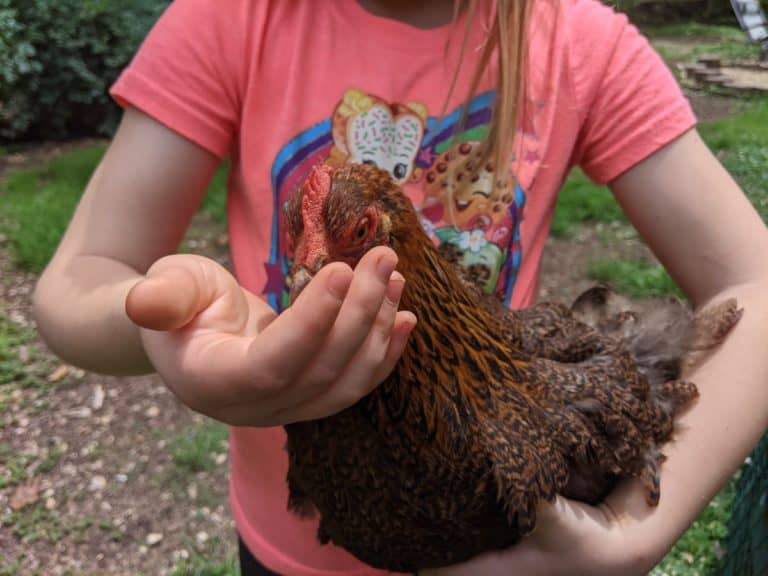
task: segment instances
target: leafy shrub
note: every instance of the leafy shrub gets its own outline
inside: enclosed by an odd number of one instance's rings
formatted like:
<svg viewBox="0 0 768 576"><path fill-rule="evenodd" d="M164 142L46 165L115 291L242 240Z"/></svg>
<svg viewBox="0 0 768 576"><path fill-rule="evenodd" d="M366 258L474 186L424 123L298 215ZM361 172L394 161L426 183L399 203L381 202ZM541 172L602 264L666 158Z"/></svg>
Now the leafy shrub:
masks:
<svg viewBox="0 0 768 576"><path fill-rule="evenodd" d="M603 0L603 2L619 10L627 13L635 22L645 24L666 24L693 20L726 23L736 25L736 20L730 2L722 0ZM768 0L760 0L763 9L768 11Z"/></svg>
<svg viewBox="0 0 768 576"><path fill-rule="evenodd" d="M119 112L108 96L108 89L135 52L144 37L169 0L0 0L0 138L6 140L41 139L109 132L116 123Z"/></svg>

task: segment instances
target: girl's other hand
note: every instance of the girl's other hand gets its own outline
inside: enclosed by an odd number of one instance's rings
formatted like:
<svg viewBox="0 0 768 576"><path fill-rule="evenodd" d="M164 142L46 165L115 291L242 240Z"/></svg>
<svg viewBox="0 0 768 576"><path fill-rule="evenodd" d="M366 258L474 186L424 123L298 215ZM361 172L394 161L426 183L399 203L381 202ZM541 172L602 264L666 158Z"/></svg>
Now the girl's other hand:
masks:
<svg viewBox="0 0 768 576"><path fill-rule="evenodd" d="M130 291L126 300L126 313L141 329L142 343L154 367L177 396L192 409L235 426L272 426L326 416L344 409L366 395L390 373L401 354L416 320L412 313L397 310L405 279L394 270L398 258L390 249L380 248L368 252L354 271L342 263L329 264L316 275L289 309L278 316L266 302L241 287L230 273L210 259L192 255L174 255L159 259Z"/></svg>
<svg viewBox="0 0 768 576"><path fill-rule="evenodd" d="M659 553L648 545L649 540L634 535L638 528L637 519L629 514L616 514L609 503L594 507L558 496L552 504L544 504L539 507L539 517L535 531L515 546L505 550L483 554L464 563L444 568L419 571L419 576L640 576L647 573L658 559ZM642 489L631 483L626 487L633 500L643 499Z"/></svg>

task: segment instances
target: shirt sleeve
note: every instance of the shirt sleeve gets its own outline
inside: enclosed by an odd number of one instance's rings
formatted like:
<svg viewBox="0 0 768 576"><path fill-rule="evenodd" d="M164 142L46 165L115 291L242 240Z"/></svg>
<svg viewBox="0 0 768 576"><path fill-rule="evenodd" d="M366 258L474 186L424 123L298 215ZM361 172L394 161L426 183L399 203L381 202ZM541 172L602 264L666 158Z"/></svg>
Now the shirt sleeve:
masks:
<svg viewBox="0 0 768 576"><path fill-rule="evenodd" d="M648 42L623 14L619 14L596 0L575 0L571 5L570 65L579 107L583 114L583 121L574 153L574 160L592 180L600 184L608 183L696 125L696 119L688 101L670 70Z"/></svg>
<svg viewBox="0 0 768 576"><path fill-rule="evenodd" d="M223 158L229 150L239 122L246 53L243 46L244 30L247 21L246 6L249 2L206 0L174 0L150 32L132 61L110 89L111 96L123 107L131 106L141 110L166 126L218 156Z"/></svg>

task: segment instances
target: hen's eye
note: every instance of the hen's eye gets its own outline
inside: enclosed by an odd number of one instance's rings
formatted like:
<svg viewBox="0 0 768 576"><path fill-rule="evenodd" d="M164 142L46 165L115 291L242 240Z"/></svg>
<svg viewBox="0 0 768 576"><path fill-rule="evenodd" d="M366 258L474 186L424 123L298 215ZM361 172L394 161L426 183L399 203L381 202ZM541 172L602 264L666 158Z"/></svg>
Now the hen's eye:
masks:
<svg viewBox="0 0 768 576"><path fill-rule="evenodd" d="M370 165L376 167L377 165L376 161L372 159L364 159L362 163L366 165Z"/></svg>
<svg viewBox="0 0 768 576"><path fill-rule="evenodd" d="M398 179L402 179L406 176L408 168L406 164L402 163L397 163L394 167L393 171L393 175Z"/></svg>
<svg viewBox="0 0 768 576"><path fill-rule="evenodd" d="M370 223L368 218L366 217L359 222L357 227L355 231L355 240L360 241L364 240L368 234Z"/></svg>

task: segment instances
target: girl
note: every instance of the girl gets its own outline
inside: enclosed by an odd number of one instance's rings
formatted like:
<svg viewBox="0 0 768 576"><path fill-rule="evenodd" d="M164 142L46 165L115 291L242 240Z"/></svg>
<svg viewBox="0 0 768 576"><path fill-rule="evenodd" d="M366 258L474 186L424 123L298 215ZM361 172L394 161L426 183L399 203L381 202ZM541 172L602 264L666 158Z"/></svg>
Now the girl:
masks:
<svg viewBox="0 0 768 576"><path fill-rule="evenodd" d="M322 576L377 574L342 550L316 543L316 523L287 513L283 423L329 415L355 402L385 378L397 360L417 319L397 307L405 279L396 272L396 255L386 248L373 249L354 270L336 263L321 270L294 305L283 312L284 235L278 212L288 193L314 163L372 162L390 171L422 210L425 227L437 241L455 243L465 263L482 269L487 291L498 293L510 306L525 307L535 299L539 262L559 188L571 166L580 165L595 182L608 183L627 215L696 306L734 296L745 310L743 318L721 349L690 378L699 384L702 399L687 414L662 473L663 496L659 508L649 509L634 482L625 483L597 509L561 499L540 509L538 531L513 549L486 555L433 574L620 575L645 573L658 561L742 461L768 425L768 258L768 232L746 198L696 134L694 116L666 67L627 20L595 0L398 0L281 1L277 0L175 0L111 92L126 109L121 126L87 188L64 239L36 289L35 308L42 335L64 359L92 370L123 374L156 370L180 399L193 409L231 424L231 507L242 542L245 572ZM223 156L230 155L229 222L235 277L208 259L190 255L172 255Z"/></svg>

